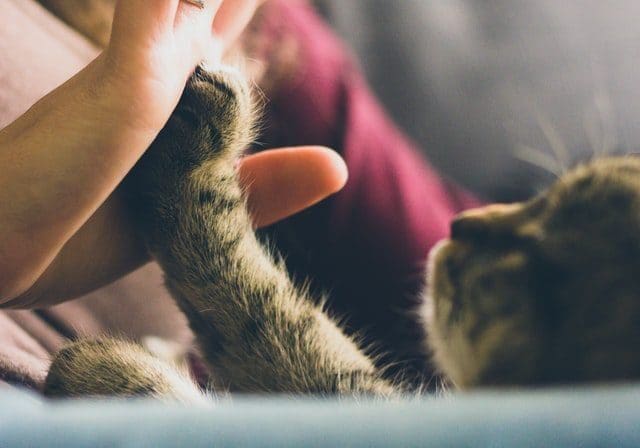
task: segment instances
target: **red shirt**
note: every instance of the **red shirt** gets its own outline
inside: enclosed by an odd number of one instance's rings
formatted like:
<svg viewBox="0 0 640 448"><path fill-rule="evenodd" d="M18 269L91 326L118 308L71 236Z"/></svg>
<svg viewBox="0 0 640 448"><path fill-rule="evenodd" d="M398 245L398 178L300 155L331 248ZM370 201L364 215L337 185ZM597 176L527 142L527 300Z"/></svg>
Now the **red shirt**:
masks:
<svg viewBox="0 0 640 448"><path fill-rule="evenodd" d="M270 97L267 112L267 130L261 140L269 147L309 144L325 145L335 149L345 158L349 171L349 181L341 192L317 206L275 226L270 233L298 278L311 278L318 290L328 291L331 310L346 320L348 329L365 335L366 343L375 343L377 352L389 353L384 361L392 360L431 375L423 348L424 334L415 311L420 302L420 293L424 284L424 266L428 251L436 242L448 235L450 219L459 211L477 204L476 200L458 187L442 179L386 115L372 94L348 53L310 7L300 2L277 0L267 9L264 26L271 27L271 36L277 42L288 42L295 38L298 63L286 81Z"/></svg>

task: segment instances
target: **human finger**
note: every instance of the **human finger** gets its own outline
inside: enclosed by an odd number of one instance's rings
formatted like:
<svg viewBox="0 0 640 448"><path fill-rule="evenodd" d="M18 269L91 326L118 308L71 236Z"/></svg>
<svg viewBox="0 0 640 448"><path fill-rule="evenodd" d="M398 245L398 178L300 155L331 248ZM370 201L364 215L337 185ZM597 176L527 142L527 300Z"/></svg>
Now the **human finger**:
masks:
<svg viewBox="0 0 640 448"><path fill-rule="evenodd" d="M304 147L275 149L248 156L239 161L239 176L241 184L247 189L248 205L255 227L264 227L283 219L309 207L341 189L347 181L348 173L344 160L334 151L325 147L308 146Z"/></svg>
<svg viewBox="0 0 640 448"><path fill-rule="evenodd" d="M228 48L239 36L250 21L258 7L264 0L224 0L213 22L213 29L214 35L222 41L224 48Z"/></svg>

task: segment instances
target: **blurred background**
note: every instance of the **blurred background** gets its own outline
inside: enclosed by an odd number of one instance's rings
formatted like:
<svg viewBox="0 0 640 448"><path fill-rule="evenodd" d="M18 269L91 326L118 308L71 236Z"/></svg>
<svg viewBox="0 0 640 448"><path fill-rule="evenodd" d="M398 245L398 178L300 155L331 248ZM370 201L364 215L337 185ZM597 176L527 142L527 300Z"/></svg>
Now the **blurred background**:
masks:
<svg viewBox="0 0 640 448"><path fill-rule="evenodd" d="M625 0L395 0L315 0L318 8L336 30L352 47L373 88L396 121L418 144L438 169L488 199L506 201L526 197L548 184L562 167L601 153L635 152L640 145L640 2Z"/></svg>

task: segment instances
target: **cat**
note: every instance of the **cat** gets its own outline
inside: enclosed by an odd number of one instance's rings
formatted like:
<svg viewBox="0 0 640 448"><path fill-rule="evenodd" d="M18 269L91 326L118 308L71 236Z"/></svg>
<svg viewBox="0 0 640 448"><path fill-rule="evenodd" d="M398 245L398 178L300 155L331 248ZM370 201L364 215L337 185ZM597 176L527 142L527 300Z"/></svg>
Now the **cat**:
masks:
<svg viewBox="0 0 640 448"><path fill-rule="evenodd" d="M426 342L443 374L457 387L540 385L627 380L640 377L640 358L635 347L640 335L640 275L640 212L640 160L631 156L596 160L564 175L548 191L524 203L491 206L463 213L451 224L451 237L436 246L429 256L426 293L422 312L429 337ZM173 116L136 168L127 188L142 238L165 272L167 286L190 324L213 379L207 391L303 394L350 397L363 395L386 398L414 392L401 381L389 380L353 338L348 337L305 288L291 281L282 261L272 255L256 238L235 172L236 159L252 139L256 118L249 88L243 77L229 68L210 73L201 68L194 73ZM185 373L135 343L109 338L73 342L55 356L46 380L45 396L146 396L193 403L211 399Z"/></svg>
<svg viewBox="0 0 640 448"><path fill-rule="evenodd" d="M218 386L244 392L273 392L353 395L361 393L389 396L394 390L354 341L343 333L337 324L329 318L304 289L292 284L282 262L273 258L256 238L235 171L236 158L251 141L255 114L248 85L240 75L226 69L211 74L199 68L189 81L182 99L168 124L139 163L127 189L131 194L132 209L150 252L163 268L168 288L188 320ZM54 359L46 380L45 395L53 396L148 394L190 401L199 394L195 385L185 391L185 376L137 346L122 341L103 339L95 341L80 341L65 348Z"/></svg>
<svg viewBox="0 0 640 448"><path fill-rule="evenodd" d="M425 307L431 346L437 363L459 387L539 385L631 380L640 378L640 231L640 158L629 155L598 159L582 165L564 175L544 193L524 203L491 206L462 214L451 224L451 238L432 249L429 265L429 299Z"/></svg>

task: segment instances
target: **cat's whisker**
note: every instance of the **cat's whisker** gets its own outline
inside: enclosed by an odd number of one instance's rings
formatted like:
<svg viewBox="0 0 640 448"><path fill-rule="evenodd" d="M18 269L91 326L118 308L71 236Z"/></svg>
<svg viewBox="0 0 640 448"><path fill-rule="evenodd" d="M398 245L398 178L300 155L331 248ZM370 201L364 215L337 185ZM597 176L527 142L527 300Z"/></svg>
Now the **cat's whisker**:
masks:
<svg viewBox="0 0 640 448"><path fill-rule="evenodd" d="M590 138L593 151L599 156L611 155L616 149L618 137L615 122L613 103L608 89L606 72L607 68L602 62L595 59L591 61L591 73L594 85L593 106L593 112L594 114L592 123L594 125L591 131L599 129L600 134L598 139L596 134Z"/></svg>
<svg viewBox="0 0 640 448"><path fill-rule="evenodd" d="M570 164L570 157L568 149L556 129L548 118L539 111L536 111L537 122L540 129L544 135L556 159L557 163L561 168L559 176L567 171Z"/></svg>
<svg viewBox="0 0 640 448"><path fill-rule="evenodd" d="M594 157L611 155L617 145L617 134L614 123L611 101L609 96L606 92L602 91L594 95L594 108L584 112L583 126Z"/></svg>
<svg viewBox="0 0 640 448"><path fill-rule="evenodd" d="M519 145L514 150L513 154L515 158L529 164L539 168L551 174L556 178L560 177L563 173L564 167L560 166L555 158L538 149L525 145Z"/></svg>
<svg viewBox="0 0 640 448"><path fill-rule="evenodd" d="M590 152L588 160L592 160L597 157L604 153L603 149L602 140L598 136L598 126L596 122L596 118L591 110L586 110L583 117L583 126L587 139L589 143Z"/></svg>

